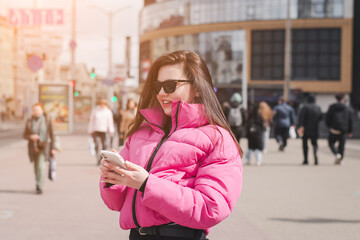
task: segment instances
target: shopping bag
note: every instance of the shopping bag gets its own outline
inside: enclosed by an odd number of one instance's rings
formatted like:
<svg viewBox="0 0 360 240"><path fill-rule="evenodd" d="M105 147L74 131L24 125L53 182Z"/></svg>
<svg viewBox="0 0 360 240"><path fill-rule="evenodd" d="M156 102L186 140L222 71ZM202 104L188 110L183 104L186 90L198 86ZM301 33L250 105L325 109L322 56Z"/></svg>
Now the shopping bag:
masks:
<svg viewBox="0 0 360 240"><path fill-rule="evenodd" d="M296 134L295 128L294 127L290 127L289 130L289 137L292 139L296 139L297 135Z"/></svg>
<svg viewBox="0 0 360 240"><path fill-rule="evenodd" d="M55 181L56 179L56 161L54 157L50 157L49 160L49 164L48 177L51 181Z"/></svg>
<svg viewBox="0 0 360 240"><path fill-rule="evenodd" d="M95 147L94 139L91 137L89 137L88 140L88 148L90 152L91 155L95 155L96 154Z"/></svg>

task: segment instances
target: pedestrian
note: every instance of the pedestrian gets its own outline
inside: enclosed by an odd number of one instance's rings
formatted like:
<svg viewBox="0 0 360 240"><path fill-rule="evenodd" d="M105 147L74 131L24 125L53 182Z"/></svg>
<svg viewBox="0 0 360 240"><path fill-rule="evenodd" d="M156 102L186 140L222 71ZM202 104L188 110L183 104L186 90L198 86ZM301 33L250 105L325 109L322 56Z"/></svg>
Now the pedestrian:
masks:
<svg viewBox="0 0 360 240"><path fill-rule="evenodd" d="M122 119L118 127L119 129L119 147L123 147L124 144L126 140L126 136L129 130L130 123L134 120L136 113L137 108L137 104L132 98L128 99L126 107L126 110L122 111L121 114L121 119Z"/></svg>
<svg viewBox="0 0 360 240"><path fill-rule="evenodd" d="M241 148L233 135L214 92L212 81L208 68L202 58L194 52L186 51L178 51L161 56L155 60L149 71L140 99L134 123L128 133L128 139L120 154L126 161L127 171L101 160L101 176L100 190L103 201L111 209L120 212L120 226L124 229L131 229L129 239L206 239L209 229L227 217L231 212L241 192L242 180ZM116 184L106 189L106 183Z"/></svg>
<svg viewBox="0 0 360 240"><path fill-rule="evenodd" d="M274 118L273 116L274 128L275 136L276 140L279 145L279 151L284 151L285 148L287 144L287 140L289 137L289 131L290 127L296 128L295 127L295 112L293 108L285 102L284 98L280 96L278 103L278 104L274 109Z"/></svg>
<svg viewBox="0 0 360 240"><path fill-rule="evenodd" d="M263 136L264 136L263 145L263 151L265 154L268 150L268 143L269 141L271 128L273 124L273 114L272 110L268 104L264 101L261 101L259 104L259 112L262 118L264 127L265 129Z"/></svg>
<svg viewBox="0 0 360 240"><path fill-rule="evenodd" d="M331 105L330 106L326 114L326 124L329 129L328 142L330 148L335 157L335 164L340 165L342 162L344 155L344 151L346 138L346 134L348 137L352 137L352 113L350 109L345 104L345 98L344 94L336 94L335 97L337 102ZM335 144L338 141L338 146L336 149Z"/></svg>
<svg viewBox="0 0 360 240"><path fill-rule="evenodd" d="M235 92L231 97L229 106L227 107L225 104L224 112L225 116L226 116L231 128L231 129L235 136L238 142L240 143L240 140L243 135L244 131L243 127L244 128L246 120L246 113L241 103L242 103L242 98L240 94Z"/></svg>
<svg viewBox="0 0 360 240"><path fill-rule="evenodd" d="M301 109L299 113L298 124L298 135L302 137L302 142L304 159L302 165L308 165L308 139L310 139L313 148L314 164L318 166L318 160L317 151L318 147L317 142L319 134L318 131L319 127L319 122L323 119L323 115L319 106L315 104L315 96L311 94L308 96L307 103Z"/></svg>
<svg viewBox="0 0 360 240"><path fill-rule="evenodd" d="M97 105L93 110L90 117L88 128L88 132L92 137L94 141L95 145L95 149L97 161L97 164L100 165L100 161L101 159L99 155L99 151L107 149L106 135L108 132L111 138L115 131L114 127L113 116L112 112L108 106L106 99L100 99L97 104ZM100 146L101 143L101 148Z"/></svg>
<svg viewBox="0 0 360 240"><path fill-rule="evenodd" d="M53 133L50 119L47 118L42 103L35 103L32 107L32 115L26 122L24 131L23 136L28 142L28 154L31 162L34 163L34 168L36 184L36 194L43 194L43 189L45 178L45 168L47 157L48 155L54 156L55 152L54 135ZM47 154L47 148L49 152Z"/></svg>
<svg viewBox="0 0 360 240"><path fill-rule="evenodd" d="M251 153L254 152L255 157L257 166L260 166L262 162L262 151L264 147L264 132L265 128L264 126L263 119L259 112L259 105L255 103L256 104L252 104L249 108L248 120L246 124L246 134L248 141L248 150L246 154L247 165L250 165L251 159Z"/></svg>

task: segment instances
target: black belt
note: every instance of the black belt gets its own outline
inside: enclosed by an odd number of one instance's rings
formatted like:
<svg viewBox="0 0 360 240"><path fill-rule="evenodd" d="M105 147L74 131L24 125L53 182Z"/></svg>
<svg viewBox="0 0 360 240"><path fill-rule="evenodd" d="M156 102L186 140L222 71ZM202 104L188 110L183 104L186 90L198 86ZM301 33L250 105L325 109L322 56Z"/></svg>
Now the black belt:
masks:
<svg viewBox="0 0 360 240"><path fill-rule="evenodd" d="M157 235L169 237L171 237L194 238L195 234L199 234L199 232L203 232L203 230L190 228L175 224L165 224L167 225L163 225L148 227L132 228L135 230L141 235Z"/></svg>

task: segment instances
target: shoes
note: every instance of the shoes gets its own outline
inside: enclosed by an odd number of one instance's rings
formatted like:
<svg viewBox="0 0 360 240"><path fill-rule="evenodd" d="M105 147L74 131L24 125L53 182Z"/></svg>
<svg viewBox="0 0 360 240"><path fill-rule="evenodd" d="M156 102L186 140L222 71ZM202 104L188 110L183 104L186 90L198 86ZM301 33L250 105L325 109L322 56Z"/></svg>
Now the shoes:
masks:
<svg viewBox="0 0 360 240"><path fill-rule="evenodd" d="M284 145L282 144L280 144L279 149L279 151L284 151Z"/></svg>
<svg viewBox="0 0 360 240"><path fill-rule="evenodd" d="M313 158L315 159L315 163L313 164L318 165L318 157L316 156Z"/></svg>
<svg viewBox="0 0 360 240"><path fill-rule="evenodd" d="M342 158L341 154L337 153L339 154L336 154L335 160L334 164L337 165L341 165L341 162Z"/></svg>
<svg viewBox="0 0 360 240"><path fill-rule="evenodd" d="M251 163L250 162L246 162L246 165L251 165Z"/></svg>
<svg viewBox="0 0 360 240"><path fill-rule="evenodd" d="M261 163L260 162L256 162L256 166L261 166Z"/></svg>
<svg viewBox="0 0 360 240"><path fill-rule="evenodd" d="M305 161L301 164L304 165L308 165L308 163L309 162Z"/></svg>
<svg viewBox="0 0 360 240"><path fill-rule="evenodd" d="M36 194L42 194L43 192L41 188L37 186L36 189Z"/></svg>

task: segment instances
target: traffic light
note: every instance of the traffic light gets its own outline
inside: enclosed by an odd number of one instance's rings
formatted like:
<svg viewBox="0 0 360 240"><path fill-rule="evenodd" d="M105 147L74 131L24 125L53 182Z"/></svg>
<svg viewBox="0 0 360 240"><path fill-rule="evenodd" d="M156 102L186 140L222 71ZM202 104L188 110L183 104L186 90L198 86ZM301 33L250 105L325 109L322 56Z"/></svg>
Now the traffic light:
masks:
<svg viewBox="0 0 360 240"><path fill-rule="evenodd" d="M92 79L96 78L96 75L95 70L93 67L92 70L90 74L90 76Z"/></svg>
<svg viewBox="0 0 360 240"><path fill-rule="evenodd" d="M80 93L79 91L74 91L74 96L77 97L81 94Z"/></svg>
<svg viewBox="0 0 360 240"><path fill-rule="evenodd" d="M74 90L75 88L75 80L69 80L69 84Z"/></svg>
<svg viewBox="0 0 360 240"><path fill-rule="evenodd" d="M115 95L111 98L112 102L116 102L118 100L117 95L116 97Z"/></svg>

